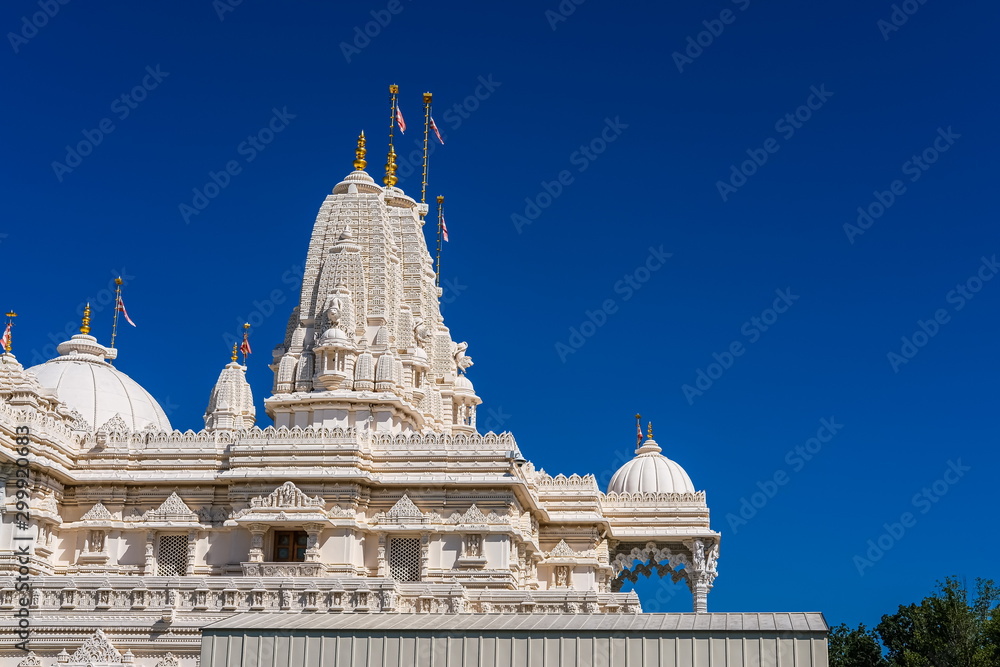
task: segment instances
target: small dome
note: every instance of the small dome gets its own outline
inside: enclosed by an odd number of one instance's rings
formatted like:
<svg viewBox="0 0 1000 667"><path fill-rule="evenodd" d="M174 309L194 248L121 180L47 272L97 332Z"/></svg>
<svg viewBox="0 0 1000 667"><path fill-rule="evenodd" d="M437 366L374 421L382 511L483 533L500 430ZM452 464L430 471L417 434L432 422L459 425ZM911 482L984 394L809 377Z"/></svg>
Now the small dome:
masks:
<svg viewBox="0 0 1000 667"><path fill-rule="evenodd" d="M472 382L464 375L458 375L455 379L454 386L456 390L461 391L467 391L474 394L474 388Z"/></svg>
<svg viewBox="0 0 1000 667"><path fill-rule="evenodd" d="M114 357L115 352L99 344L93 336L77 334L70 340L59 345L57 349L61 356L28 369L37 379L41 386L55 391L59 400L78 412L96 430L118 414L131 431L139 431L151 425L158 430L170 432L172 428L164 412L155 399L142 387L128 376L110 365L105 359Z"/></svg>
<svg viewBox="0 0 1000 667"><path fill-rule="evenodd" d="M646 440L636 452L636 457L621 467L610 480L607 493L694 493L695 489L691 479L680 465L664 456L656 442L651 438Z"/></svg>
<svg viewBox="0 0 1000 667"><path fill-rule="evenodd" d="M337 327L331 327L324 332L320 337L318 343L321 346L327 346L353 349L354 346L345 332Z"/></svg>

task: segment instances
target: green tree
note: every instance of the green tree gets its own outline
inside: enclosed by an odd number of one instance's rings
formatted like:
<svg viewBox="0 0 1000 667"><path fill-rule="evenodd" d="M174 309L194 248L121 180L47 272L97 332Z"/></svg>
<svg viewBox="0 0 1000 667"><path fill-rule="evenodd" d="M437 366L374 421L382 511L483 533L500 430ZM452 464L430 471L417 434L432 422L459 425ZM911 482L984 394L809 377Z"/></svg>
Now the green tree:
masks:
<svg viewBox="0 0 1000 667"><path fill-rule="evenodd" d="M996 667L1000 661L1000 591L991 580L977 580L976 597L970 604L968 590L955 578L950 577L939 583L937 592L927 597L919 604L901 605L895 614L883 616L876 629L888 654L889 664L893 667Z"/></svg>
<svg viewBox="0 0 1000 667"><path fill-rule="evenodd" d="M873 631L867 630L863 623L855 629L850 629L844 623L831 629L829 637L829 667L884 667L888 664L882 654L882 649Z"/></svg>

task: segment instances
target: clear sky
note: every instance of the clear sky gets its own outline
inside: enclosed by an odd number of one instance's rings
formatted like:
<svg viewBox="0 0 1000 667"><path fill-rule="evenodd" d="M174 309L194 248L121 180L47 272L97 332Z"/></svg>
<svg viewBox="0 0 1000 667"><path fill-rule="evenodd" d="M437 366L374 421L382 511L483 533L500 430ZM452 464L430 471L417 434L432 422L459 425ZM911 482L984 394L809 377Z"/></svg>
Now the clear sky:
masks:
<svg viewBox="0 0 1000 667"><path fill-rule="evenodd" d="M399 83L410 147L420 127L420 93L429 89L445 144L431 155L429 196L446 194L450 239L442 258L446 323L476 361L469 374L483 400L479 425L513 432L526 456L551 473L596 473L602 486L632 451L635 412L653 421L657 440L707 494L714 528L723 533L719 576L708 603L713 611L820 610L832 624L866 622L926 595L944 575L1000 578L996 559L997 347L1000 236L996 221L996 4L984 2L795 2L613 3L597 0L486 3L198 1L158 4L10 0L0 12L5 39L2 73L3 307L19 311L14 353L28 365L50 358L88 299L95 302L94 333L106 343L110 333L109 281L121 273L134 328L121 331L119 367L157 396L177 429L200 429L207 399L242 321L254 323L249 374L259 406L271 390L270 349L282 339L316 211L328 191L351 170L355 137L363 128L369 136L369 171L380 180L388 121L387 83ZM653 580L638 587L648 610L689 610L690 595ZM419 179L401 165L401 188L419 197Z"/></svg>

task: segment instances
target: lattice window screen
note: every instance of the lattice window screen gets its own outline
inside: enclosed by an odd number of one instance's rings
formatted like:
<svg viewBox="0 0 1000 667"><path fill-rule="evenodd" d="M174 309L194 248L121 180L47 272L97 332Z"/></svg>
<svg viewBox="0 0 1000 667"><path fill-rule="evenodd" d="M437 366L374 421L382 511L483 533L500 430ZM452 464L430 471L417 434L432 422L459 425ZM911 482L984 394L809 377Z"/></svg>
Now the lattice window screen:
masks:
<svg viewBox="0 0 1000 667"><path fill-rule="evenodd" d="M157 560L159 576L182 576L186 574L188 563L188 537L184 535L165 535L160 537L159 555Z"/></svg>
<svg viewBox="0 0 1000 667"><path fill-rule="evenodd" d="M400 582L415 582L420 581L421 567L421 544L419 538L402 538L396 537L390 539L388 553L390 577Z"/></svg>

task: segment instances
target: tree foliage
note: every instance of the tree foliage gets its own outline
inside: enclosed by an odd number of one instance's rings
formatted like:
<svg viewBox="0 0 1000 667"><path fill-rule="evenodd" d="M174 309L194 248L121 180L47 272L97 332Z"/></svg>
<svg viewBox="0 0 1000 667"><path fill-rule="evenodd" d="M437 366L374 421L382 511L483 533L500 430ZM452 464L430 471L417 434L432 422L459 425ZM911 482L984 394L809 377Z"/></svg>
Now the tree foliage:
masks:
<svg viewBox="0 0 1000 667"><path fill-rule="evenodd" d="M863 624L854 630L842 624L831 630L829 641L830 667L995 667L1000 665L1000 590L992 580L977 580L975 599L970 601L968 589L955 578L950 577L938 583L936 591L918 604L900 605L896 613L884 615L874 631L866 629Z"/></svg>

